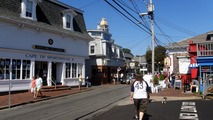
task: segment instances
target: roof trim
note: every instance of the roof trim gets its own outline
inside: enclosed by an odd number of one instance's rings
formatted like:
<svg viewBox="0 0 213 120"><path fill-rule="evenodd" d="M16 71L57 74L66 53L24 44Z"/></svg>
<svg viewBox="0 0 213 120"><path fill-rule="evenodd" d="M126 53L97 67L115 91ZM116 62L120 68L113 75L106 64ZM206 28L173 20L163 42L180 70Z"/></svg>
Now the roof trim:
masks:
<svg viewBox="0 0 213 120"><path fill-rule="evenodd" d="M57 33L60 34L65 37L74 37L75 39L80 38L84 40L90 41L92 40L91 36L86 33L84 34L79 32L71 31L74 33L69 32L69 34L67 30L67 32L55 29L50 29L53 27L47 27L39 25L32 24L25 22L17 20L2 16L0 16L0 20L7 22L9 22L13 24L14 24L18 23L16 24L20 26L25 26L33 28L37 28L35 29L39 28L41 30L45 30L53 33Z"/></svg>
<svg viewBox="0 0 213 120"><path fill-rule="evenodd" d="M81 13L85 12L81 10L68 5L69 4L66 4L57 0L48 0L50 1L57 4L68 8L73 9Z"/></svg>

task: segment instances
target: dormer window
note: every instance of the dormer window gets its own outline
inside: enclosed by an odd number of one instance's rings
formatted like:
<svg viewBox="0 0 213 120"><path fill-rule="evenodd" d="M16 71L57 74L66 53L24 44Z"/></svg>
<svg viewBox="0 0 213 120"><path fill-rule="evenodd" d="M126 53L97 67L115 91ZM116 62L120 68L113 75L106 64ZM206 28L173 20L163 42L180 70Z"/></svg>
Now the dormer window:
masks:
<svg viewBox="0 0 213 120"><path fill-rule="evenodd" d="M27 0L26 11L26 17L30 17L31 19L33 12L33 2L29 0Z"/></svg>
<svg viewBox="0 0 213 120"><path fill-rule="evenodd" d="M37 20L36 15L36 10L37 0L22 0L21 7L21 12L22 10L21 15L21 17L34 20Z"/></svg>
<svg viewBox="0 0 213 120"><path fill-rule="evenodd" d="M71 29L71 25L72 21L71 19L71 15L66 15L66 28Z"/></svg>
<svg viewBox="0 0 213 120"><path fill-rule="evenodd" d="M69 30L73 30L73 20L74 16L78 15L72 10L70 9L66 10L64 10L63 13L63 28Z"/></svg>
<svg viewBox="0 0 213 120"><path fill-rule="evenodd" d="M90 45L90 49L89 47L90 51L89 49L91 55L95 54L95 45L94 44Z"/></svg>

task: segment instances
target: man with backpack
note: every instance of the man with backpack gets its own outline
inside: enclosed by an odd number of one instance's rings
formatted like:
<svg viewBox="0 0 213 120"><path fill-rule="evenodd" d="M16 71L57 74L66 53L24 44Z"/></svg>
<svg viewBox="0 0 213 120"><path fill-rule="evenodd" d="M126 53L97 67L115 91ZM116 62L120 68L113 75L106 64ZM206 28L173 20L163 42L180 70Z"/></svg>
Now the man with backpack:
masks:
<svg viewBox="0 0 213 120"><path fill-rule="evenodd" d="M149 103L150 94L149 96L150 92L150 88L145 80L142 79L144 78L140 75L138 75L134 78L136 78L135 81L132 82L131 86L130 101L134 102L135 110L136 114L135 118L141 120L143 119L144 113L146 112L148 101Z"/></svg>

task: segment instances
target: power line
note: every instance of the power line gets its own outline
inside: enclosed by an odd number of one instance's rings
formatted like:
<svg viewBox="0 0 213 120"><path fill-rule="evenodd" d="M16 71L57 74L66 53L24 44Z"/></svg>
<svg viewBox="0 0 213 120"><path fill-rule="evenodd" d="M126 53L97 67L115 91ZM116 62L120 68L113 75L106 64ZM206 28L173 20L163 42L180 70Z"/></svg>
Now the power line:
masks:
<svg viewBox="0 0 213 120"><path fill-rule="evenodd" d="M132 15L120 5L114 0L112 1L117 5L129 15L135 20L139 23L140 23L140 21ZM151 30L147 27L145 25L141 24L143 26L149 31L151 32Z"/></svg>

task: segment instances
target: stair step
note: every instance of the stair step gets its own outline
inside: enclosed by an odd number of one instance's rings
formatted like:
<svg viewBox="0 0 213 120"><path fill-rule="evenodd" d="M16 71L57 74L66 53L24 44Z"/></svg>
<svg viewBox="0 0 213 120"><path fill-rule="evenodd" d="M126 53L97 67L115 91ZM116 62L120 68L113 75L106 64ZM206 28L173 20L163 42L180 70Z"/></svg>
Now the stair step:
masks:
<svg viewBox="0 0 213 120"><path fill-rule="evenodd" d="M56 87L54 86L43 86L42 89L43 93L45 90L45 92L52 91L65 90L71 90L71 87L70 86L62 85L56 85Z"/></svg>
<svg viewBox="0 0 213 120"><path fill-rule="evenodd" d="M213 85L209 87L208 86L207 92L212 93L213 93Z"/></svg>

